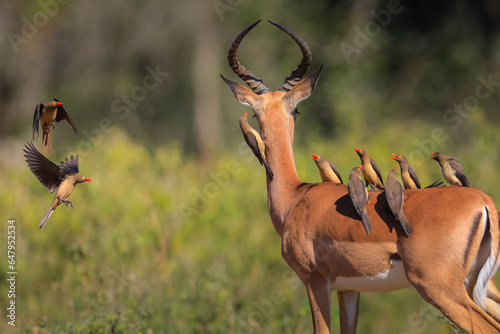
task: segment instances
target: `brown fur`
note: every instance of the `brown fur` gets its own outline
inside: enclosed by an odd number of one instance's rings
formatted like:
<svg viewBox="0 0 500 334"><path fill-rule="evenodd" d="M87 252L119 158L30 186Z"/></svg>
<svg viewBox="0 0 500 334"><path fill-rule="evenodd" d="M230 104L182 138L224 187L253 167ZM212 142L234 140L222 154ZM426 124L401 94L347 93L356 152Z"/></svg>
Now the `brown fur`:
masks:
<svg viewBox="0 0 500 334"><path fill-rule="evenodd" d="M374 233L367 236L348 197L346 185L327 183L305 184L299 179L295 167L292 148L294 123L291 113L297 102L311 93L319 74L315 73L302 81L288 93L274 92L257 95L241 85L226 81L239 101L252 106L259 122L261 132L266 138L266 156L275 176L273 180L267 179L269 212L273 223L282 240L282 255L285 260L303 281L306 287L311 305L315 333L329 333L330 319L330 292L338 277L362 277L379 275L390 269L394 258L402 258L407 279L427 302L431 303L465 331L490 333L500 331L500 324L473 302L463 285L482 241L481 235L474 235L472 241L468 240L476 215L488 207L490 212L488 233L492 239L491 252L498 255L499 227L497 210L493 200L477 189L471 188L443 187L417 190L405 190L404 211L413 228L413 233L409 238L405 237L400 226L389 213L386 201L381 191L373 191L367 207ZM340 306L342 333L354 333L358 317L347 319L346 303ZM357 307L356 294L350 293L351 304ZM341 290L341 303L346 299L342 293L349 293ZM388 286L387 291L402 288ZM496 303L488 298L488 310L490 303Z"/></svg>
<svg viewBox="0 0 500 334"><path fill-rule="evenodd" d="M500 314L499 300L500 294L491 280L498 267L500 234L498 211L492 199L477 189L471 188L446 187L404 191L405 199L403 207L407 217L413 228L413 233L407 238L389 209L382 191L374 191L366 207L373 227L373 234L367 236L347 193L347 185L328 183L305 184L298 178L293 156L294 116L296 106L300 101L310 96L319 78L321 68L287 91L265 92L258 95L248 88L223 78L239 102L251 106L257 117L261 133L266 140L265 154L275 178L267 177L268 205L271 219L282 241L282 254L284 259L302 280L306 288L310 304L315 333L330 333L330 295L332 290L338 290L341 334L356 332L360 291L382 290L389 291L396 290L411 284L427 302L439 309L442 313L468 333L500 333L500 324L496 320ZM255 24L237 37L230 51L232 58L236 59L236 50L242 38ZM381 281L383 285L373 286L374 279ZM390 276L390 269L395 272L396 278ZM404 271L404 277L400 277L401 267Z"/></svg>

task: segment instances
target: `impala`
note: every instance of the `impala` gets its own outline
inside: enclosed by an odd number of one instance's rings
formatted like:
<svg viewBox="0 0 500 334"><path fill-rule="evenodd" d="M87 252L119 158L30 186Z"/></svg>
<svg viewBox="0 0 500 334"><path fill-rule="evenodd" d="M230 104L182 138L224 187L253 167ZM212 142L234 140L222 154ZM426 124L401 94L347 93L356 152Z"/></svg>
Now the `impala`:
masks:
<svg viewBox="0 0 500 334"><path fill-rule="evenodd" d="M373 191L367 207L374 233L367 236L347 194L347 185L331 183L304 183L297 176L292 147L297 103L311 95L317 83L322 68L302 79L311 63L311 53L306 43L294 32L278 24L271 22L295 40L302 52L302 61L277 91L272 91L258 78L237 60L236 55L240 41L259 21L245 29L234 41L227 56L232 69L251 89L222 77L238 101L251 107L257 118L262 137L265 141L265 153L274 176L271 180L267 174L267 190L269 213L274 226L281 239L282 256L303 282L307 290L315 333L330 333L330 298L332 289L338 293L341 333L356 333L360 292L387 292L413 286L423 298L468 333L500 333L500 313L499 294L492 281L499 264L499 244L500 238L499 215L493 200L478 189L459 187L446 187L412 190L405 190L404 210L414 232L407 238L388 209L384 194L380 191Z"/></svg>

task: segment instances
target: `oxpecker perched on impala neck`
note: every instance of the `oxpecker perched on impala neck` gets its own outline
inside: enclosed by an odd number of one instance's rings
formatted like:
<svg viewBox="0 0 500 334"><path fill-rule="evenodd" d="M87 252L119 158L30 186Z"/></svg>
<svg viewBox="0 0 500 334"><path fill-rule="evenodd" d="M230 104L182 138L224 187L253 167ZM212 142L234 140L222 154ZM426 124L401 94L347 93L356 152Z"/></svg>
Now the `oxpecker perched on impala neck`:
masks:
<svg viewBox="0 0 500 334"><path fill-rule="evenodd" d="M240 118L240 127L244 138L246 142L251 149L254 154L258 159L261 165L264 165L265 169L271 180L273 179L273 174L266 159L265 152L265 144L260 134L254 129L250 126L247 119L248 115L248 112L246 112L243 117Z"/></svg>

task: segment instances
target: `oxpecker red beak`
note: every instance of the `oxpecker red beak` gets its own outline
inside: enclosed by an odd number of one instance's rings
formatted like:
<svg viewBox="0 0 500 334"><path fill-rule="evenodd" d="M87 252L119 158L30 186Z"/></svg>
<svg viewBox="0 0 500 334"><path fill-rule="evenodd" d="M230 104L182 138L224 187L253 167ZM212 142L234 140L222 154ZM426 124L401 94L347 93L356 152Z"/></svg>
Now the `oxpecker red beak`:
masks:
<svg viewBox="0 0 500 334"><path fill-rule="evenodd" d="M391 157L392 160L397 160L398 155L393 153L390 153L395 157Z"/></svg>
<svg viewBox="0 0 500 334"><path fill-rule="evenodd" d="M313 160L317 160L318 158L319 157L313 154L312 157Z"/></svg>

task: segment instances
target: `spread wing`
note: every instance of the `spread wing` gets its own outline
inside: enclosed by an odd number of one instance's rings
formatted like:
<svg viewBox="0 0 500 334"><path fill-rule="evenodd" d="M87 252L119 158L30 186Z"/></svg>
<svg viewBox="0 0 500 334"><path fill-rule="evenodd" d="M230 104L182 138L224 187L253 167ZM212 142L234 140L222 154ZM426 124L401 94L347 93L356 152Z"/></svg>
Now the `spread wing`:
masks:
<svg viewBox="0 0 500 334"><path fill-rule="evenodd" d="M70 159L66 158L65 161L61 161L61 165L58 167L61 172L62 173L66 175L73 175L78 173L79 171L79 158L77 154L76 158L72 155Z"/></svg>
<svg viewBox="0 0 500 334"><path fill-rule="evenodd" d="M409 165L408 170L409 174L411 178L414 182L418 189L422 188L421 187L418 177L416 173L412 167L410 166Z"/></svg>
<svg viewBox="0 0 500 334"><path fill-rule="evenodd" d="M57 107L57 113L55 121L58 122L65 120L71 125L75 133L77 133L77 130L75 125L68 113L63 104L61 104L61 105ZM57 98L53 98L54 101L59 102L60 102Z"/></svg>
<svg viewBox="0 0 500 334"><path fill-rule="evenodd" d="M342 183L343 185L343 181L339 172L335 165L331 162L329 162L329 164L331 168L337 176L339 179L341 184Z"/></svg>
<svg viewBox="0 0 500 334"><path fill-rule="evenodd" d="M37 151L32 142L28 142L24 149L25 155L26 160L31 171L35 175L39 182L51 192L55 191L59 186L61 182L64 177L61 172L58 166L53 163L45 157L38 151Z"/></svg>
<svg viewBox="0 0 500 334"><path fill-rule="evenodd" d="M35 133L37 137L39 133L39 128L41 112L43 110L44 106L43 102L41 100L37 105L34 113L33 122L33 141L35 138Z"/></svg>

